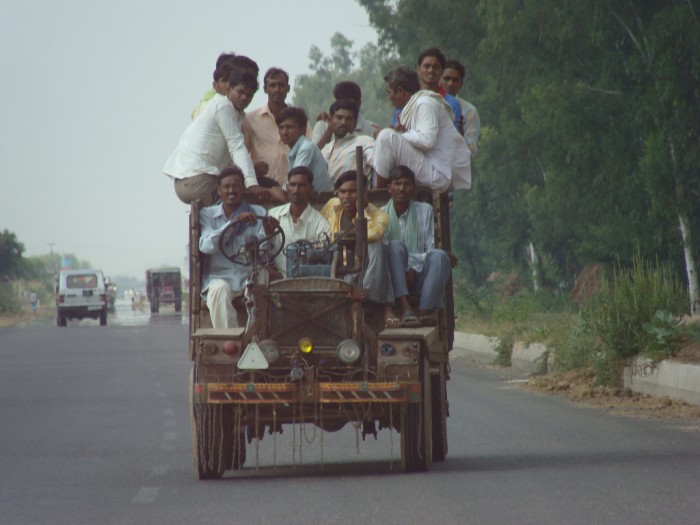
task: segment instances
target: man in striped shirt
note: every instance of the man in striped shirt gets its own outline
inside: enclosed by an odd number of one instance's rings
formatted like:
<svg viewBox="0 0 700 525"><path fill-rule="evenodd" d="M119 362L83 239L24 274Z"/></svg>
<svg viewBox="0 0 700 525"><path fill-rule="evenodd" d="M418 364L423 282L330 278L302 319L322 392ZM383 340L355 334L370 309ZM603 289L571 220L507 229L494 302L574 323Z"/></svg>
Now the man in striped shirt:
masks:
<svg viewBox="0 0 700 525"><path fill-rule="evenodd" d="M359 107L355 101L347 99L345 100L337 100L330 106L330 113L333 124L333 139L320 151L326 161L331 180L335 182L341 174L349 170L357 169L355 148L360 145L363 149L363 172L372 187L374 183L374 172L372 166L374 159L374 139L368 136L356 134L355 130L359 111Z"/></svg>

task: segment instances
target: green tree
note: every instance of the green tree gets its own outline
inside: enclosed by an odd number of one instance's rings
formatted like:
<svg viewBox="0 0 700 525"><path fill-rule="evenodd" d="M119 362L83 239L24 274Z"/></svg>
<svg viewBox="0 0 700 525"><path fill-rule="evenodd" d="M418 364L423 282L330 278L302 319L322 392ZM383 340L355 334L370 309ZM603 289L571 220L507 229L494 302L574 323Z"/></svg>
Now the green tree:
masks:
<svg viewBox="0 0 700 525"><path fill-rule="evenodd" d="M637 250L647 259L657 256L677 269L685 268L691 300L697 301L697 241L692 234L700 227L699 118L700 31L693 2L652 0L576 2L572 0L542 0L534 3L509 0L433 0L429 6L418 0L360 0L380 34L380 47L401 56L402 62L413 64L420 49L437 45L448 55L462 60L471 74L466 97L478 106L483 123L479 155L473 162L473 189L467 194L456 193L453 219L454 243L461 259L468 258L475 282L491 270L534 270L551 282L570 284L583 265L592 262L617 260L628 266Z"/></svg>
<svg viewBox="0 0 700 525"><path fill-rule="evenodd" d="M15 234L6 229L0 234L0 278L4 280L20 277L22 272L22 255L24 251L24 245L18 241Z"/></svg>
<svg viewBox="0 0 700 525"><path fill-rule="evenodd" d="M340 33L335 33L331 39L332 54L326 57L317 46L312 46L309 53L311 73L299 75L295 80L293 105L306 108L312 127L319 112L327 112L334 99L332 92L336 83L343 80L355 81L362 89L362 115L381 124L389 120L392 108L386 99L382 74L388 63L375 44L367 44L358 52L352 52L352 42Z"/></svg>

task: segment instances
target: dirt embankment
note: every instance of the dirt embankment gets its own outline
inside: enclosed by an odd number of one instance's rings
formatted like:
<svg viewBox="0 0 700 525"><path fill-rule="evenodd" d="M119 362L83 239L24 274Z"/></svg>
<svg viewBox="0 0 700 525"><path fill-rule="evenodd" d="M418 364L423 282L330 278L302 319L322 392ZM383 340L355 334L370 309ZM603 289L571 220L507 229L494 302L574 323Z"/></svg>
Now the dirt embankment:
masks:
<svg viewBox="0 0 700 525"><path fill-rule="evenodd" d="M686 419L691 421L688 429L700 432L700 406L673 399L667 397L657 398L633 392L628 389L609 387L596 384L594 371L587 368L563 373L534 377L529 380L527 387L540 392L562 395L575 402L585 405L604 409L613 414L646 418L677 419Z"/></svg>

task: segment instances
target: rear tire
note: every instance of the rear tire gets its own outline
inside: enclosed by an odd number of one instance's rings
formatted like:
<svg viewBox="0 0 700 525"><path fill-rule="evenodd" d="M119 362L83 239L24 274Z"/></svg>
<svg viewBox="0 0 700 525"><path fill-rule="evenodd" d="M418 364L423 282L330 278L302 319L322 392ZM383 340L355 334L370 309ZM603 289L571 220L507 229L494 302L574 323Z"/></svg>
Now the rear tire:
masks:
<svg viewBox="0 0 700 525"><path fill-rule="evenodd" d="M63 314L59 313L57 315L57 326L62 327L66 327L67 325L67 320L65 316Z"/></svg>
<svg viewBox="0 0 700 525"><path fill-rule="evenodd" d="M175 312L181 312L181 300L180 302L179 300L175 302L175 307L174 305Z"/></svg>
<svg viewBox="0 0 700 525"><path fill-rule="evenodd" d="M431 414L432 410L431 401L431 388L429 366L427 361L424 357L419 365L419 374L421 385L421 403L408 403L403 407L401 415L401 457L402 467L405 472L422 472L428 470L432 463L432 423Z"/></svg>
<svg viewBox="0 0 700 525"><path fill-rule="evenodd" d="M107 324L107 312L105 311L101 311L103 312L100 312L99 320L100 326L106 326Z"/></svg>
<svg viewBox="0 0 700 525"><path fill-rule="evenodd" d="M441 364L439 374L431 377L432 425L433 460L440 462L444 461L448 451L447 428L447 402L446 383L445 364Z"/></svg>
<svg viewBox="0 0 700 525"><path fill-rule="evenodd" d="M154 300L150 303L150 307L151 313L158 313L159 311L159 303L158 299L152 299Z"/></svg>

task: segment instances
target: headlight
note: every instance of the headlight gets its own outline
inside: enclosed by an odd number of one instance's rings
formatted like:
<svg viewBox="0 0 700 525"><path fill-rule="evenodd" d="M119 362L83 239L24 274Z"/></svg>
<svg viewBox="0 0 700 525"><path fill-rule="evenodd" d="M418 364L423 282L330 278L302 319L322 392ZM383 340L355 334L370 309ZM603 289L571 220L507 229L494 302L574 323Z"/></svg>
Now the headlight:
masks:
<svg viewBox="0 0 700 525"><path fill-rule="evenodd" d="M338 359L344 363L351 364L357 361L360 357L361 353L361 349L359 343L353 340L348 339L343 341L338 345L337 352Z"/></svg>
<svg viewBox="0 0 700 525"><path fill-rule="evenodd" d="M266 339L258 343L261 351L265 357L268 363L272 363L276 361L280 357L280 353L279 348L276 342L270 339Z"/></svg>

